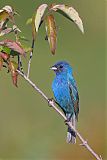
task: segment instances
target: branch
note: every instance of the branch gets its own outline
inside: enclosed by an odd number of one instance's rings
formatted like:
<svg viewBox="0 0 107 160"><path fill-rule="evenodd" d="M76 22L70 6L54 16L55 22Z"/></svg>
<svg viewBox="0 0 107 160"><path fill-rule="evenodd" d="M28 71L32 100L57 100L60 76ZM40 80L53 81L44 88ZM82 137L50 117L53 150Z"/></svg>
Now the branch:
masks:
<svg viewBox="0 0 107 160"><path fill-rule="evenodd" d="M28 64L28 65L27 78L29 78L30 70L32 57L33 56L34 44L35 40L33 38L32 43L31 49L32 47L32 49L30 53L30 58Z"/></svg>
<svg viewBox="0 0 107 160"><path fill-rule="evenodd" d="M20 45L22 44L19 42L19 38L18 33L21 32L19 28L15 25L14 24L13 29L15 36L15 38L17 43L20 43ZM18 70L21 70L23 74L23 69L21 57L22 56L18 55Z"/></svg>
<svg viewBox="0 0 107 160"><path fill-rule="evenodd" d="M55 106L54 101L50 100L49 99L35 84L24 74L20 71L18 69L17 71L19 74L20 75L35 89L49 104L51 106L52 106L55 111L66 121L67 119L65 115ZM92 148L91 148L86 140L84 140L80 133L72 126L71 122L67 122L67 124L70 128L74 130L76 134L82 143L83 144L79 144L85 147L97 160L102 160L102 157L97 155Z"/></svg>

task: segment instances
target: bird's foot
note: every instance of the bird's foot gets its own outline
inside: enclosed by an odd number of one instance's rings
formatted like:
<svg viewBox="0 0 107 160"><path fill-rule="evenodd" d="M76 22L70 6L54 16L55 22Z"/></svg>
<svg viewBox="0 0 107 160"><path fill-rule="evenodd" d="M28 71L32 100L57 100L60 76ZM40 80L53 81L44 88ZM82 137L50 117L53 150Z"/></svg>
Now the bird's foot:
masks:
<svg viewBox="0 0 107 160"><path fill-rule="evenodd" d="M52 107L52 104L56 103L54 102L56 101L52 98L50 98L49 97L48 102L49 107Z"/></svg>
<svg viewBox="0 0 107 160"><path fill-rule="evenodd" d="M68 125L68 122L70 122L69 119L67 119L64 121L65 125Z"/></svg>

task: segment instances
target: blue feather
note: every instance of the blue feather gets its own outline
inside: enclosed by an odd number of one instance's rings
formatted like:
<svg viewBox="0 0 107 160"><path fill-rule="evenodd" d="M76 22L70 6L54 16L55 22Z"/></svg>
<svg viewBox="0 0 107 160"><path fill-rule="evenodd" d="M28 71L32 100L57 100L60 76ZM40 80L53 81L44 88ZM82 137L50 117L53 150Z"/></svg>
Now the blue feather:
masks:
<svg viewBox="0 0 107 160"><path fill-rule="evenodd" d="M55 79L54 79L52 84L52 88L54 95L56 101L64 112L68 120L71 121L75 128L76 119L78 119L79 107L79 99L77 87L76 82L73 76L72 72L72 68L68 63L64 61L59 61L61 62L58 62L51 68L55 71L56 75ZM67 141L68 142L76 143L75 142L75 136L76 138L75 132L68 128Z"/></svg>

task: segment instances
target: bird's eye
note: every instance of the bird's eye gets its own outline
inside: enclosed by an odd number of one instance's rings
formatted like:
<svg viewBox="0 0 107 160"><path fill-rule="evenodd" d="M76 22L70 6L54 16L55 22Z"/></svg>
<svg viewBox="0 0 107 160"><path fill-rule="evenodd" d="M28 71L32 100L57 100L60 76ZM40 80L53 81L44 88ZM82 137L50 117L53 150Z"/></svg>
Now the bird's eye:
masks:
<svg viewBox="0 0 107 160"><path fill-rule="evenodd" d="M60 68L63 68L62 64L61 66L60 64Z"/></svg>

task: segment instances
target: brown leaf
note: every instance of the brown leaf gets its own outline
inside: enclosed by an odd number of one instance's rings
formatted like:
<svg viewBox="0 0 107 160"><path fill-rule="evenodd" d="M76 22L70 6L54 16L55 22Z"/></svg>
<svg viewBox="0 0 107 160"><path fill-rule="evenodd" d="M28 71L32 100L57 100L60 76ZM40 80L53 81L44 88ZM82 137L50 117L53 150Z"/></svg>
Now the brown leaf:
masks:
<svg viewBox="0 0 107 160"><path fill-rule="evenodd" d="M51 4L50 10L52 10L56 12L59 12L61 14L75 23L81 31L83 34L84 32L83 23L77 11L71 6L70 6L63 4L59 4L57 5L53 4L52 6Z"/></svg>
<svg viewBox="0 0 107 160"><path fill-rule="evenodd" d="M6 53L2 52L0 52L0 55L3 60L7 61L10 57L10 55Z"/></svg>
<svg viewBox="0 0 107 160"><path fill-rule="evenodd" d="M8 28L3 30L0 32L0 37L10 33L10 31L11 33L13 29L12 28Z"/></svg>
<svg viewBox="0 0 107 160"><path fill-rule="evenodd" d="M4 6L0 11L0 22L3 21L4 21L8 18L9 18L13 21L11 22L14 22L14 11L12 7L7 5L8 6Z"/></svg>
<svg viewBox="0 0 107 160"><path fill-rule="evenodd" d="M21 30L15 25L13 25L13 28L14 32L17 32L15 33L20 32L21 34Z"/></svg>
<svg viewBox="0 0 107 160"><path fill-rule="evenodd" d="M15 51L24 56L25 56L25 51L19 43L11 40L5 39L7 40L1 41L0 40L0 45L3 46L7 47L13 50L14 51Z"/></svg>
<svg viewBox="0 0 107 160"><path fill-rule="evenodd" d="M9 16L9 17L12 21L14 24L14 14L17 13L13 11L15 10L10 6L8 5L4 7L3 6L3 10L7 12Z"/></svg>
<svg viewBox="0 0 107 160"><path fill-rule="evenodd" d="M11 73L13 83L17 88L17 84L18 74L17 70L18 68L18 64L14 61L9 61L9 65L8 66L9 70Z"/></svg>
<svg viewBox="0 0 107 160"><path fill-rule="evenodd" d="M17 87L18 87L17 84L18 76L18 72L16 71L12 73L12 78L13 84Z"/></svg>
<svg viewBox="0 0 107 160"><path fill-rule="evenodd" d="M3 66L3 60L1 56L0 54L0 72Z"/></svg>
<svg viewBox="0 0 107 160"><path fill-rule="evenodd" d="M9 16L7 12L3 10L0 10L0 22L3 21L5 21L8 17L9 19Z"/></svg>
<svg viewBox="0 0 107 160"><path fill-rule="evenodd" d="M53 55L54 55L56 50L57 36L56 25L55 20L53 15L51 14L52 15L48 15L46 18L46 24L45 22L46 29L48 40L50 47L50 49Z"/></svg>
<svg viewBox="0 0 107 160"><path fill-rule="evenodd" d="M8 12L9 13L13 13L13 8L11 6L7 5L2 8L2 9Z"/></svg>

